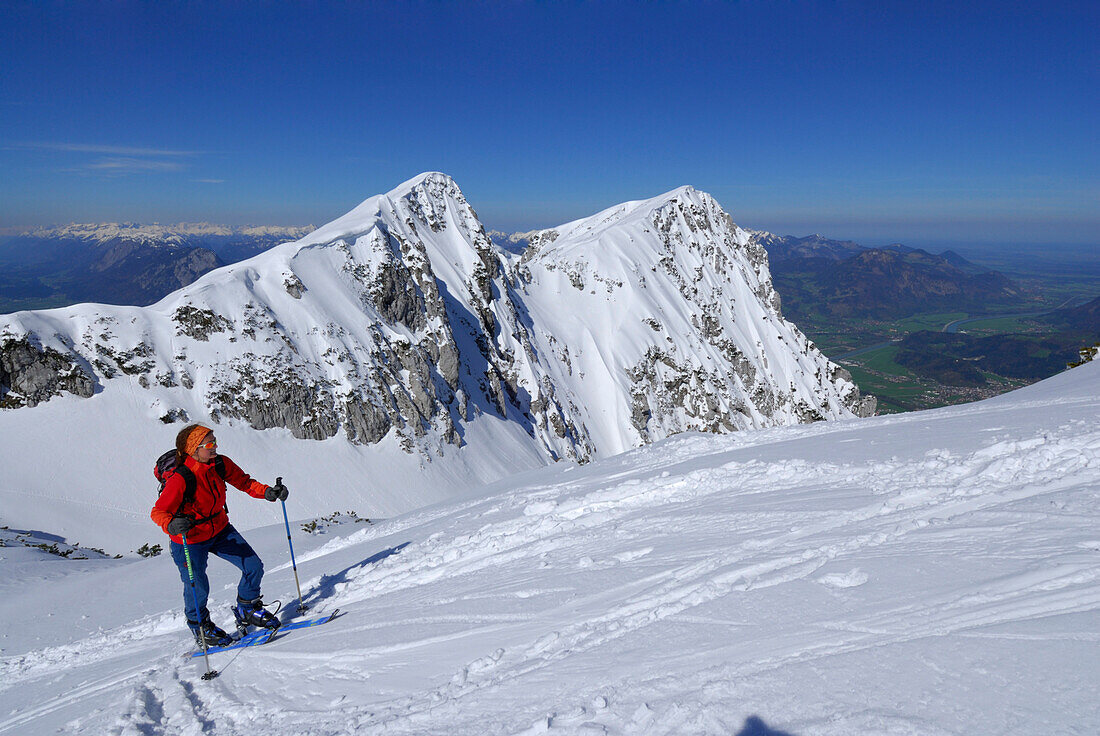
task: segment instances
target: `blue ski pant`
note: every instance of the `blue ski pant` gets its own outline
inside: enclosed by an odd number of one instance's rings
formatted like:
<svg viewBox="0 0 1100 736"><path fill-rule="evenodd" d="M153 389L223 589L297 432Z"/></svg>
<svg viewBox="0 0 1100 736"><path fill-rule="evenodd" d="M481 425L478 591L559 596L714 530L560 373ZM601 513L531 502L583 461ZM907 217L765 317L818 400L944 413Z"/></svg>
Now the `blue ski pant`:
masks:
<svg viewBox="0 0 1100 736"><path fill-rule="evenodd" d="M175 542L170 543L171 556L179 569L184 588L184 608L189 622L199 622L208 617L207 603L209 595L209 582L206 570L209 555L213 554L229 562L242 572L238 588L238 598L245 600L253 600L260 597L260 587L264 570L262 561L253 549L232 525L228 525L222 532L207 541L187 544L194 578L194 596L191 590L191 577L189 573L183 545Z"/></svg>

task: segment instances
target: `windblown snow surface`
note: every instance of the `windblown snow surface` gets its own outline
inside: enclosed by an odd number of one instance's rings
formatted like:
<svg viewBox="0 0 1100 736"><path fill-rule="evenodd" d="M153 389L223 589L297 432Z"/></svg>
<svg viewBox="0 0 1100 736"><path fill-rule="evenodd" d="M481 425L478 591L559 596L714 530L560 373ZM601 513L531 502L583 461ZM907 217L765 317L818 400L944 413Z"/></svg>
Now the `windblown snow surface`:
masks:
<svg viewBox="0 0 1100 736"><path fill-rule="evenodd" d="M176 571L168 558L73 561L22 547L1 549L0 734L754 734L1100 734L1100 364L1088 364L1030 387L984 402L919 413L712 436L682 435L584 466L551 466L485 489L482 494L367 525L337 525L312 535L293 524L303 592L314 613L345 612L321 628L293 631L267 645L210 656L221 677L203 682L203 659L190 659ZM278 506L269 506L271 525L246 534L267 562L266 594L292 602L295 588ZM227 624L237 573L216 559L211 564L215 618Z"/></svg>

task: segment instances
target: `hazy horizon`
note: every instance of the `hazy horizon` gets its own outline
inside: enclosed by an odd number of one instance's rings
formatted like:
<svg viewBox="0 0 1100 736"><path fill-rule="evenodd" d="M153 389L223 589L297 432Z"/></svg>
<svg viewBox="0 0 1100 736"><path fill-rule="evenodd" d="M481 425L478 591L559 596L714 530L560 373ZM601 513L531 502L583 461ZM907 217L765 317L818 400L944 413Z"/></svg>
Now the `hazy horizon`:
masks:
<svg viewBox="0 0 1100 736"><path fill-rule="evenodd" d="M713 195L740 225L785 234L821 233L837 239L1091 242L1100 230L1100 155L1095 32L1100 5L1079 3L1024 5L935 1L914 5L789 3L403 3L220 4L200 3L6 4L0 11L0 38L5 71L0 98L0 227L95 221L323 224L424 170L454 176L487 225L503 230L549 227L688 184Z"/></svg>
<svg viewBox="0 0 1100 736"><path fill-rule="evenodd" d="M850 241L869 248L879 248L897 244L937 252L959 248L970 248L983 251L996 248L1014 251L1048 250L1052 252L1077 252L1100 245L1100 235L1075 241L1069 240L1006 239L1000 238L916 237L912 238L865 236L841 230L830 232L826 227L806 229L786 229L760 226L754 223L740 221L735 215L734 222L743 228L768 232L779 236L801 238L816 235L835 241ZM275 227L319 227L345 213L339 213L324 221L319 220L311 223L243 221L221 222L206 218L183 220L159 220L143 221L112 219L94 219L39 223L23 227L0 227L0 238L8 238L28 234L36 230L61 228L70 225L100 225L109 224L132 225L137 227L205 224L235 228L268 226ZM486 231L516 234L555 227L572 220L564 220L552 225L523 225L508 227L483 221ZM570 219L579 219L587 215L579 215ZM1091 256L1094 251L1088 250L1084 253ZM586 214L595 215L595 211Z"/></svg>

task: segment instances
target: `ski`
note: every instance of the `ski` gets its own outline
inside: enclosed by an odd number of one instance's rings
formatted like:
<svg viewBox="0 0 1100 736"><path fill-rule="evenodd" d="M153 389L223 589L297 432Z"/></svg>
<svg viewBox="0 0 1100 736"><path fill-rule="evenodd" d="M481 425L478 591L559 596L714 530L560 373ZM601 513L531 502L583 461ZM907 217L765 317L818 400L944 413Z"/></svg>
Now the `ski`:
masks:
<svg viewBox="0 0 1100 736"><path fill-rule="evenodd" d="M262 629L254 631L234 640L233 643L223 646L214 646L206 648L206 653L210 654L217 653L264 643L275 633L273 630ZM190 653L192 658L196 657L203 656L203 650Z"/></svg>
<svg viewBox="0 0 1100 736"><path fill-rule="evenodd" d="M218 653L251 646L256 646L265 644L284 632L296 629L307 628L327 623L338 615L340 609L335 609L332 613L318 618L295 621L283 625L276 629L259 629L246 634L229 645L218 647L210 647L205 651L209 654ZM190 654L191 658L203 656L202 650Z"/></svg>
<svg viewBox="0 0 1100 736"><path fill-rule="evenodd" d="M281 626L272 633L276 634L295 629L312 627L326 623L336 617L341 609L336 608L331 614L313 619L306 619L285 624Z"/></svg>

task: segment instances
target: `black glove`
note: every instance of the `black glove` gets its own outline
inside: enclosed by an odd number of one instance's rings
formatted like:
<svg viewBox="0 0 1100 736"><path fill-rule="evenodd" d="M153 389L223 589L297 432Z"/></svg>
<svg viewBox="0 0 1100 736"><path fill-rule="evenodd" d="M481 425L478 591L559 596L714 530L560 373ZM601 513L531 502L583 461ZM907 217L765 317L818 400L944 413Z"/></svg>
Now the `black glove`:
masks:
<svg viewBox="0 0 1100 736"><path fill-rule="evenodd" d="M273 502L278 500L285 501L288 497L289 493L287 488L282 483L282 478L280 477L276 479L276 484L267 488L265 495L266 500Z"/></svg>
<svg viewBox="0 0 1100 736"><path fill-rule="evenodd" d="M167 528L168 533L174 535L182 535L186 533L195 526L194 520L188 516L184 515L175 517L168 523Z"/></svg>

